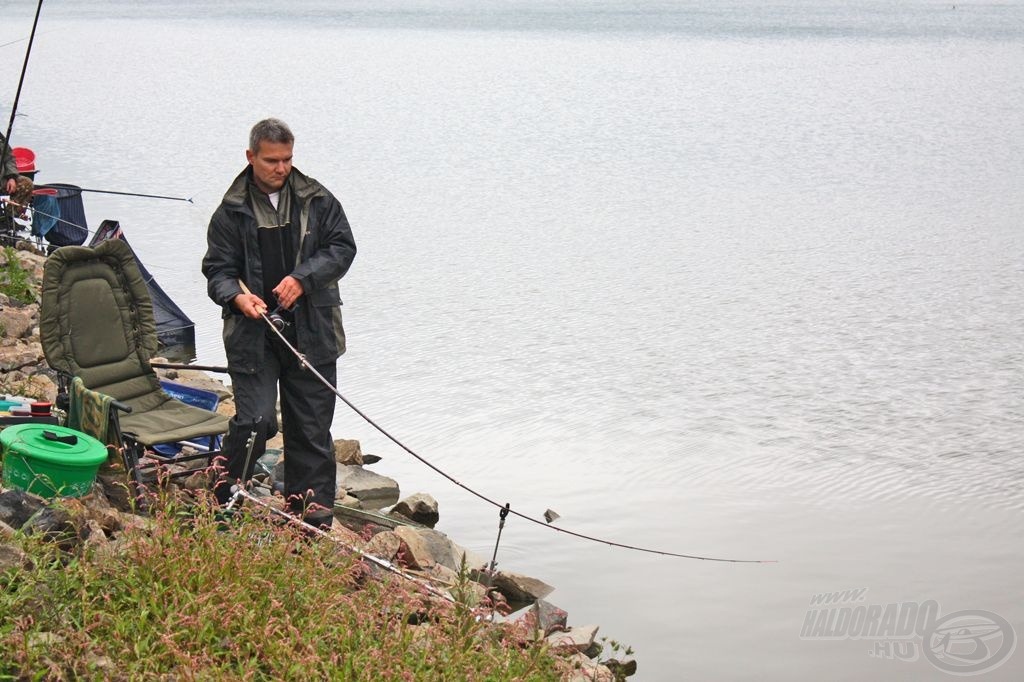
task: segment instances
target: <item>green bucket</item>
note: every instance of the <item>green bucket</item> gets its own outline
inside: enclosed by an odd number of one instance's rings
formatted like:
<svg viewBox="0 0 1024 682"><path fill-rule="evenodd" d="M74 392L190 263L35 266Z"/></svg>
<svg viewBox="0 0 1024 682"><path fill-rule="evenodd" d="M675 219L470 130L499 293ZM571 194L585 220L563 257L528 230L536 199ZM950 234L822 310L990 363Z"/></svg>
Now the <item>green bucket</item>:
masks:
<svg viewBox="0 0 1024 682"><path fill-rule="evenodd" d="M101 442L86 434L56 425L27 423L8 427L0 433L0 450L3 454L3 481L5 486L16 488L47 498L56 496L77 497L87 494L91 489L100 465L107 459L107 449Z"/></svg>

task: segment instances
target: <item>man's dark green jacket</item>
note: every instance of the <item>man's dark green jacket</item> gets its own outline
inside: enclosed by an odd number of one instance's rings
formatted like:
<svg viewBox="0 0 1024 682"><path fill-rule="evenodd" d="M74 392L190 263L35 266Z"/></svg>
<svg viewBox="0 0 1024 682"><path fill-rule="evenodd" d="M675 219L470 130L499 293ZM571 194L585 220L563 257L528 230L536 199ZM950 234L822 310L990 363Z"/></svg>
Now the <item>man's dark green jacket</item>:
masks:
<svg viewBox="0 0 1024 682"><path fill-rule="evenodd" d="M341 304L338 282L348 270L356 254L354 238L341 204L322 184L292 168L287 184L293 192L291 208L293 225L298 227L298 261L290 274L301 283L304 292L295 307L295 328L298 349L313 366L334 362L345 350L345 338L340 308ZM262 267L255 216L246 201L248 184L251 180L251 167L247 167L234 181L211 218L207 236L208 248L202 263L202 271L208 282L208 296L223 309L224 339L229 371L254 374L263 363L264 339L269 327L263 320L246 318L233 304L234 298L243 292L238 280L242 278L251 292L261 297L271 309L276 305L273 293L263 291Z"/></svg>
<svg viewBox="0 0 1024 682"><path fill-rule="evenodd" d="M14 158L12 149L6 142L4 135L0 132L0 148L3 148L3 156L0 160L0 180L4 180L10 177L16 177L18 173L16 162ZM3 193L3 188L0 186L0 193Z"/></svg>

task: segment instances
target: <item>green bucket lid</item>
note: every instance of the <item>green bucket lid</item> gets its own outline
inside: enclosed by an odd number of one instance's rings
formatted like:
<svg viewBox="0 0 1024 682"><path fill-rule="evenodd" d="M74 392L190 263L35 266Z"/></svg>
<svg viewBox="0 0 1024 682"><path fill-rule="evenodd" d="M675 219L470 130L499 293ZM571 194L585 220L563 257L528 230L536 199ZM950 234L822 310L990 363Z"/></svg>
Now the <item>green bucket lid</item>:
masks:
<svg viewBox="0 0 1024 682"><path fill-rule="evenodd" d="M95 467L107 459L107 449L101 442L86 434L72 429L55 425L26 423L8 427L0 433L0 441L5 453L9 450L49 463L67 466Z"/></svg>

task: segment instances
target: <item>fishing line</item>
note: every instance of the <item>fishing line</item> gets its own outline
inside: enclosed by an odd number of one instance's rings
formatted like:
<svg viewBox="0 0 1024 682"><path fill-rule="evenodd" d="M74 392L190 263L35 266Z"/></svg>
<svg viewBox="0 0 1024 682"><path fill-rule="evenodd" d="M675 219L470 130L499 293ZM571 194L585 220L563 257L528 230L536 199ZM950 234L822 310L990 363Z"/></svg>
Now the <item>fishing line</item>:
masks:
<svg viewBox="0 0 1024 682"><path fill-rule="evenodd" d="M0 43L0 48L8 47L17 43L23 42L29 40L30 36L27 36L4 43ZM57 31L59 29L51 29L51 30L40 32L39 35L43 35Z"/></svg>
<svg viewBox="0 0 1024 682"><path fill-rule="evenodd" d="M424 458L387 431L352 403L334 386L321 375L307 360L304 355L294 348L264 311L258 313L277 336L296 357L304 368L308 370L331 390L352 410L369 424L399 447L426 466L457 486L484 501L515 516L543 527L582 539L629 550L666 556L698 560L731 563L776 563L776 560L757 560L724 558L672 552L622 543L599 538L553 526L541 520L513 510L507 504L503 505L462 483ZM252 294L244 282L238 280L241 288L245 294Z"/></svg>

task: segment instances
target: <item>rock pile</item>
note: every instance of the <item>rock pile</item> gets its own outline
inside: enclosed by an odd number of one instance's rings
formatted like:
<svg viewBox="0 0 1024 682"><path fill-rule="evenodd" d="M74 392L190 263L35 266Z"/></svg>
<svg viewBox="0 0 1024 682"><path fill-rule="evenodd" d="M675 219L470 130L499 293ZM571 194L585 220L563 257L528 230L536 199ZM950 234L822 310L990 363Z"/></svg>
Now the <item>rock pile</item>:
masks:
<svg viewBox="0 0 1024 682"><path fill-rule="evenodd" d="M32 250L14 250L15 264L9 263L8 249L0 250L0 269L6 270L13 265L18 267L28 275L30 286L36 293L35 301L25 303L0 292L0 393L30 397L53 402L57 393L55 374L45 366L43 351L39 339L39 284L42 278L45 257ZM6 282L0 281L0 291Z"/></svg>

